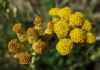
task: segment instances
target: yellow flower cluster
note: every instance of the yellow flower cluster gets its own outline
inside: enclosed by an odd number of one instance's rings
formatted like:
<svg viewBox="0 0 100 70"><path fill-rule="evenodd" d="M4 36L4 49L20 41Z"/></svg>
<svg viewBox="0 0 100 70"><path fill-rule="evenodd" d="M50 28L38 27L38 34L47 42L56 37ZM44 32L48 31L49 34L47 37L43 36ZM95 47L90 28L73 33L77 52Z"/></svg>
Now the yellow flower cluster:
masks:
<svg viewBox="0 0 100 70"><path fill-rule="evenodd" d="M83 43L87 43L91 44L95 43L96 40L94 35L93 35L91 31L92 31L92 23L86 19L83 13L77 11L75 12L74 13L72 9L68 7L63 7L65 8L58 8L60 9L56 8L50 9L49 13L50 11L49 15L55 18L55 19L52 19L52 22L54 22L54 31L59 39L59 41L56 46L56 48L61 55L68 55L71 51L73 49L71 49L67 47L71 46L71 48L73 48L73 43L78 43L76 44L81 43L81 44ZM67 43L69 39L70 40L73 41L69 44ZM57 13L54 15L58 16L56 17L53 15L51 15L55 13L53 12ZM57 21L54 20L58 18L59 18L59 20L55 20Z"/></svg>
<svg viewBox="0 0 100 70"><path fill-rule="evenodd" d="M32 27L30 27L26 30L28 31L25 31L21 23L18 23L13 26L12 30L16 33L18 38L20 42L22 42L22 43L20 43L18 43L17 39L15 39L11 40L8 44L8 48L9 52L11 52L15 53L14 58L18 58L20 60L20 64L26 64L30 63L32 59L32 55L29 53L28 52L25 47L24 45L25 44L27 44L31 45L33 47L29 47L36 53L39 54L43 54L47 52L48 50L47 42L51 39L53 34L54 28L54 22L50 21L49 23L48 21L47 28L44 30L43 26L44 20L42 17L37 17L34 19L34 23L32 23L36 26ZM23 44L21 44L23 43L25 43Z"/></svg>
<svg viewBox="0 0 100 70"><path fill-rule="evenodd" d="M9 42L8 47L9 52L14 52L15 54L15 56L14 57L19 59L20 60L20 64L26 64L31 62L32 58L30 57L33 57L29 54L28 54L24 45L20 43L18 43L17 39L14 39ZM27 53L27 54L26 55L26 53Z"/></svg>
<svg viewBox="0 0 100 70"><path fill-rule="evenodd" d="M95 43L96 40L94 35L92 33L92 31L91 33L93 26L92 28L92 23L86 19L83 13L79 12L73 12L73 10L72 9L68 7L63 7L65 8L53 8L49 10L49 14L52 18L52 20L47 23L47 26L45 30L43 27L44 19L41 17L36 17L34 20L34 24L33 22L34 26L32 27L30 27L25 31L21 23L18 23L13 26L12 30L16 33L18 38L20 42L20 43L15 39L11 40L8 44L8 48L9 52L11 52L15 53L14 57L19 59L20 60L20 64L26 64L30 63L33 57L32 56L26 49L24 45L25 44L31 45L33 47L29 47L33 50L31 51L34 52L38 54L42 54L46 53L46 52L51 49L49 49L47 44L52 37L54 33L56 34L59 40L57 44L56 43L56 48L59 53L64 56L69 54L72 50L74 46L74 44L77 45L75 44L80 44L87 43L91 44Z"/></svg>

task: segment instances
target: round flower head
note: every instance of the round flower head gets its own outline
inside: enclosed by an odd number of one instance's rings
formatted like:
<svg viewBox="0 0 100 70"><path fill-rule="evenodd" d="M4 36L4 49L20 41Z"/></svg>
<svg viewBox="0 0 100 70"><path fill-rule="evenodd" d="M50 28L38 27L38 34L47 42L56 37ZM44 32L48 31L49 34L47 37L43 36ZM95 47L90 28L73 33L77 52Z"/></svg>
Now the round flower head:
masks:
<svg viewBox="0 0 100 70"><path fill-rule="evenodd" d="M29 28L27 31L27 35L29 36L33 36L34 37L38 36L38 30L34 28Z"/></svg>
<svg viewBox="0 0 100 70"><path fill-rule="evenodd" d="M25 46L22 44L17 42L17 39L14 39L10 41L8 45L8 48L9 52L13 52L18 53L25 52L26 50Z"/></svg>
<svg viewBox="0 0 100 70"><path fill-rule="evenodd" d="M65 38L63 39L59 39L61 40L57 43L56 48L61 55L67 55L72 51L73 45L73 41L72 43L71 39L67 39Z"/></svg>
<svg viewBox="0 0 100 70"><path fill-rule="evenodd" d="M66 37L68 32L70 29L69 25L67 25L69 24L62 20L59 21L54 24L54 31L57 35L59 39L60 37L60 39Z"/></svg>
<svg viewBox="0 0 100 70"><path fill-rule="evenodd" d="M82 30L89 31L89 33L92 29L92 23L90 21L86 20L85 19L83 26L82 25Z"/></svg>
<svg viewBox="0 0 100 70"><path fill-rule="evenodd" d="M86 42L91 44L96 42L96 38L95 37L91 32L87 32L86 35Z"/></svg>
<svg viewBox="0 0 100 70"><path fill-rule="evenodd" d="M38 30L34 28L29 28L27 31L28 38L28 42L31 44L36 41L38 40L38 35L39 37Z"/></svg>
<svg viewBox="0 0 100 70"><path fill-rule="evenodd" d="M40 40L39 40L35 42L32 46L33 49L36 53L41 54L45 53L47 50L47 44L44 42Z"/></svg>
<svg viewBox="0 0 100 70"><path fill-rule="evenodd" d="M21 23L18 23L13 26L13 31L16 33L23 33L24 31L24 30Z"/></svg>
<svg viewBox="0 0 100 70"><path fill-rule="evenodd" d="M51 8L49 11L49 15L55 17L57 17L57 13L59 10L59 8Z"/></svg>
<svg viewBox="0 0 100 70"><path fill-rule="evenodd" d="M18 52L20 47L21 46L17 43L17 39L14 39L10 41L8 45L8 48L9 52Z"/></svg>
<svg viewBox="0 0 100 70"><path fill-rule="evenodd" d="M25 52L24 53L20 53L19 57L20 63L21 64L27 64L31 62L32 58L32 57L29 53Z"/></svg>
<svg viewBox="0 0 100 70"><path fill-rule="evenodd" d="M41 17L36 17L34 21L34 24L37 26L42 26L44 21L45 20Z"/></svg>
<svg viewBox="0 0 100 70"><path fill-rule="evenodd" d="M84 15L80 12L75 12L74 14L70 16L69 21L69 25L73 28L82 26L84 22Z"/></svg>
<svg viewBox="0 0 100 70"><path fill-rule="evenodd" d="M84 32L80 29L78 28L73 29L70 33L70 36L73 42L78 43L83 43L85 38Z"/></svg>
<svg viewBox="0 0 100 70"><path fill-rule="evenodd" d="M57 14L58 14L59 17L65 20L68 20L70 16L71 16L73 12L71 8L67 7L60 9Z"/></svg>

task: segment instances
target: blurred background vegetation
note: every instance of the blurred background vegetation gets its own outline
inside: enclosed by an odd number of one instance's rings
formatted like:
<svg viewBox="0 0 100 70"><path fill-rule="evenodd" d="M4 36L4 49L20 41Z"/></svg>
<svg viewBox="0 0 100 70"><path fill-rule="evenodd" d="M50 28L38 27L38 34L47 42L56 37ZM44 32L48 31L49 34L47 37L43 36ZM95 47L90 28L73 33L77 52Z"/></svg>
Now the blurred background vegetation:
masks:
<svg viewBox="0 0 100 70"><path fill-rule="evenodd" d="M49 9L50 9L54 7L61 7L68 6L72 8L73 10L77 10L82 12L86 15L84 16L93 23L93 32L96 37L96 41L97 40L95 44L91 45L83 46L85 47L76 46L71 53L67 56L61 56L57 51L55 48L50 50L49 53L46 54L41 58L35 62L36 69L34 70L100 70L100 0L0 0L0 70L33 70L34 66L32 65L20 65L18 60L14 59L13 54L8 52L7 47L8 42L12 39L17 38L16 34L12 31L12 26L17 23L19 23L19 22L23 24L25 29L26 29L31 26L33 26L33 22L35 17L38 16L40 16L44 18L45 20L44 27L45 27L47 22L51 20L51 18L48 14ZM55 39L55 35L50 41L50 46L52 45Z"/></svg>

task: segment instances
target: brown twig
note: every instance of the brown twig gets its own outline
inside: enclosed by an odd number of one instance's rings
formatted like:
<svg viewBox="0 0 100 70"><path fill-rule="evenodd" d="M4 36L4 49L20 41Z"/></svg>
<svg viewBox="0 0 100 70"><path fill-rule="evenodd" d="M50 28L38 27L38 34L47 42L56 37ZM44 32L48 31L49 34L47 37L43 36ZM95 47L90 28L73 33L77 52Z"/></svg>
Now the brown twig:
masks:
<svg viewBox="0 0 100 70"><path fill-rule="evenodd" d="M90 4L91 0L87 0L82 9L83 13L84 12L89 4Z"/></svg>
<svg viewBox="0 0 100 70"><path fill-rule="evenodd" d="M56 7L59 7L59 3L58 0L56 0Z"/></svg>

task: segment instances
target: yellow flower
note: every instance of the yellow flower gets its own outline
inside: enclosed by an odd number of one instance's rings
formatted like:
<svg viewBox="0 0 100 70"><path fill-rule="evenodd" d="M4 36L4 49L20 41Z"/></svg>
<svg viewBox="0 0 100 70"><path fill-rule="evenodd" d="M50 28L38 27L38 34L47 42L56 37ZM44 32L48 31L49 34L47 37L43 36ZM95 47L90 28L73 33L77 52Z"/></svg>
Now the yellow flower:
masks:
<svg viewBox="0 0 100 70"><path fill-rule="evenodd" d="M84 32L80 29L78 28L73 29L70 33L70 36L73 42L78 43L83 43L85 38Z"/></svg>
<svg viewBox="0 0 100 70"><path fill-rule="evenodd" d="M18 23L13 26L13 31L16 33L23 33L24 31L24 30L21 23Z"/></svg>
<svg viewBox="0 0 100 70"><path fill-rule="evenodd" d="M48 22L47 27L42 36L42 40L44 41L48 41L52 38L54 27L54 23L52 22Z"/></svg>
<svg viewBox="0 0 100 70"><path fill-rule="evenodd" d="M67 7L60 9L57 14L58 14L58 15L61 19L68 20L70 16L71 16L73 12L71 8Z"/></svg>
<svg viewBox="0 0 100 70"><path fill-rule="evenodd" d="M31 44L34 42L38 40L39 34L38 35L38 30L34 28L29 28L27 31L28 38L28 42Z"/></svg>
<svg viewBox="0 0 100 70"><path fill-rule="evenodd" d="M59 10L59 8L51 8L49 11L49 15L55 17L57 17L57 13Z"/></svg>
<svg viewBox="0 0 100 70"><path fill-rule="evenodd" d="M59 38L61 39L62 38L66 37L68 33L68 32L70 29L69 25L67 25L69 24L62 20L59 21L54 24L54 30L58 37Z"/></svg>
<svg viewBox="0 0 100 70"><path fill-rule="evenodd" d="M69 21L69 25L73 28L82 26L84 22L84 14L80 12L75 12L74 14L70 16Z"/></svg>
<svg viewBox="0 0 100 70"><path fill-rule="evenodd" d="M17 43L17 39L14 39L10 41L8 45L8 48L9 52L18 52L20 47L21 46Z"/></svg>
<svg viewBox="0 0 100 70"><path fill-rule="evenodd" d="M34 21L34 24L37 26L42 26L44 21L45 20L41 17L36 17Z"/></svg>
<svg viewBox="0 0 100 70"><path fill-rule="evenodd" d="M21 23L18 23L13 26L13 30L17 35L18 39L22 42L26 42L27 41L27 37L26 33L23 28Z"/></svg>
<svg viewBox="0 0 100 70"><path fill-rule="evenodd" d="M39 40L33 44L32 47L35 52L39 54L42 54L46 52L48 47L47 48L47 44L44 42L40 40Z"/></svg>
<svg viewBox="0 0 100 70"><path fill-rule="evenodd" d="M63 39L59 39L61 40L57 43L56 48L61 55L67 55L72 51L73 45L73 41L72 43L71 39L67 39L65 38Z"/></svg>
<svg viewBox="0 0 100 70"><path fill-rule="evenodd" d="M36 17L34 21L35 26L33 27L36 29L37 29L40 36L42 35L44 31L43 26L44 19L41 17Z"/></svg>
<svg viewBox="0 0 100 70"><path fill-rule="evenodd" d="M86 20L85 19L83 26L82 25L82 30L89 31L93 30L92 29L92 23L90 21Z"/></svg>
<svg viewBox="0 0 100 70"><path fill-rule="evenodd" d="M96 38L95 37L91 32L87 32L86 35L86 42L91 44L96 42Z"/></svg>
<svg viewBox="0 0 100 70"><path fill-rule="evenodd" d="M27 64L31 62L32 58L32 57L29 53L25 52L24 53L20 53L19 56L20 64Z"/></svg>
<svg viewBox="0 0 100 70"><path fill-rule="evenodd" d="M9 52L13 52L18 53L25 52L26 50L25 46L22 44L17 42L17 39L14 39L10 41L8 45L8 48Z"/></svg>

